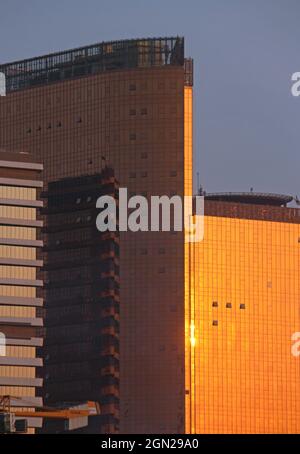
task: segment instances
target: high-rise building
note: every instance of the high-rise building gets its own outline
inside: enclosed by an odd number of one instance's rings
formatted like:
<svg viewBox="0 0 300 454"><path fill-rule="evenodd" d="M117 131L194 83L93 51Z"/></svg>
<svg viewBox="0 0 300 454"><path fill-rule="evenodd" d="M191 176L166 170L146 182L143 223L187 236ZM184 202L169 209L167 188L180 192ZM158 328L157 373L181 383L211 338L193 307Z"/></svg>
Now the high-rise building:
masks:
<svg viewBox="0 0 300 454"><path fill-rule="evenodd" d="M204 241L197 244L185 242L184 232L121 232L120 237L120 432L127 433L299 432L299 359L292 354L292 333L299 331L299 210L284 206L290 200L284 197L239 194L206 197ZM184 39L178 38L134 40L105 43L0 66L0 70L6 74L7 96L0 100L0 145L10 149L28 149L44 163L44 175L47 183L63 178L100 173L105 162L114 168L120 187L127 187L129 195L192 195L192 95L192 61L184 58Z"/></svg>
<svg viewBox="0 0 300 454"><path fill-rule="evenodd" d="M38 269L42 266L42 261L38 259L37 249L42 247L39 232L42 222L37 215L43 203L39 200L39 193L43 185L41 178L42 165L34 161L32 157L26 153L12 153L1 151L0 156L0 331L2 335L2 345L0 357L0 396L11 396L8 402L14 411L21 407L31 411L42 405L40 390L42 386L39 369L42 365L42 360L37 353L37 349L42 346L42 332L43 320L38 316L37 311L43 304L43 300L38 293L43 283L37 276ZM27 418L28 433L33 433L36 427L41 427L41 418Z"/></svg>
<svg viewBox="0 0 300 454"><path fill-rule="evenodd" d="M188 308L187 331L190 326L190 336L186 338L186 387L188 391L186 402L186 431L193 433L300 433L300 357L297 353L296 335L300 330L300 209L285 207L292 197L268 194L242 193L238 194L212 194L206 197L204 241L190 245L189 255L190 263L190 294L187 300Z"/></svg>
<svg viewBox="0 0 300 454"><path fill-rule="evenodd" d="M46 183L67 177L75 177L100 172L104 162L113 167L120 186L128 188L128 195L138 194L148 196L155 195L192 194L192 61L184 58L184 38L170 38L129 40L103 43L0 66L6 77L7 96L0 99L0 145L10 149L29 149L44 165L44 178ZM185 398L184 269L184 232L121 232L120 275L121 323L120 346L120 405L121 413L120 430L124 433L182 433L185 429Z"/></svg>
<svg viewBox="0 0 300 454"><path fill-rule="evenodd" d="M45 312L45 335L43 351L44 364L43 373L44 382L43 393L44 405L55 405L59 403L90 400L100 403L101 415L89 419L88 433L116 433L119 429L119 241L118 232L99 232L96 226L96 218L100 211L96 206L97 199L101 196L110 196L117 202L117 185L112 169L104 168L101 173L83 177L67 178L48 184L44 213L46 221L43 231L46 237L44 242L47 259L44 266L45 296L44 300ZM58 431L62 421L44 420L44 430L48 432Z"/></svg>

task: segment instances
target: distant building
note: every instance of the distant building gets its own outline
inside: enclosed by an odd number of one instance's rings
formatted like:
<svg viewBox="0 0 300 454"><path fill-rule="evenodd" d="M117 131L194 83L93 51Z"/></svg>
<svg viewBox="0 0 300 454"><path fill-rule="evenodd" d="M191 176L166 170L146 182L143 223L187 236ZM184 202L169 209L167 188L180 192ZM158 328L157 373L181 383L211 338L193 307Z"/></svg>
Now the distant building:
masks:
<svg viewBox="0 0 300 454"><path fill-rule="evenodd" d="M26 407L33 410L42 405L39 389L43 386L38 370L42 365L42 360L37 353L37 348L42 346L42 332L43 320L37 314L37 308L43 307L43 300L38 293L44 283L37 276L38 269L42 266L42 261L38 259L37 251L42 245L39 233L42 223L39 217L39 211L42 206L39 196L43 184L41 180L42 165L35 162L30 155L23 153L10 153L0 150L0 331L5 340L0 357L0 396L10 395L13 410ZM29 433L33 433L36 427L41 425L41 418L27 418Z"/></svg>
<svg viewBox="0 0 300 454"><path fill-rule="evenodd" d="M112 169L106 168L99 174L75 178L69 178L50 183L46 194L45 223L45 249L47 260L44 267L45 291L45 325L46 333L43 350L44 364L44 382L43 395L45 405L57 405L69 402L92 400L100 404L101 416L91 418L88 433L116 433L119 429L119 240L117 232L99 232L96 227L96 217L99 211L96 207L96 200L102 195L109 195L117 199L117 185ZM58 421L45 420L45 431L55 432L62 424Z"/></svg>

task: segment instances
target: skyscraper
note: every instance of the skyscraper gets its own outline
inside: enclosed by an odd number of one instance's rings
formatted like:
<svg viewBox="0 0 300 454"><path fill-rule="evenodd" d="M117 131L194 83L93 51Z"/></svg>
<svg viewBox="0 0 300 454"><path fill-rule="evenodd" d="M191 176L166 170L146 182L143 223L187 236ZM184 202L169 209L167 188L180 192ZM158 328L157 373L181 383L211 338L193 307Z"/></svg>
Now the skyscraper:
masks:
<svg viewBox="0 0 300 454"><path fill-rule="evenodd" d="M0 330L5 341L0 356L0 396L11 395L10 404L14 410L26 407L30 411L42 405L40 390L42 386L42 379L39 373L39 369L42 365L42 359L38 356L37 349L42 346L42 332L43 320L38 316L37 310L44 305L39 290L44 283L37 277L37 271L42 265L42 261L38 259L37 249L42 247L39 232L42 222L37 215L43 204L39 199L39 193L43 185L41 178L42 165L34 161L32 157L26 153L12 153L1 151L0 156L0 325ZM27 418L28 433L33 433L36 428L41 426L41 418Z"/></svg>
<svg viewBox="0 0 300 454"><path fill-rule="evenodd" d="M299 359L292 354L292 335L299 330L299 210L286 207L290 199L283 196L251 194L220 194L206 198L204 241L196 244L186 242L184 232L120 232L120 395L121 411L120 432L127 433L299 432ZM0 66L7 79L7 96L0 100L0 145L10 149L28 149L44 163L44 175L47 183L63 178L97 174L107 165L112 166L121 187L127 187L129 195L192 195L193 101L193 63L184 58L184 41L178 38L172 38L118 41L100 44Z"/></svg>
<svg viewBox="0 0 300 454"><path fill-rule="evenodd" d="M7 96L0 101L0 145L12 149L29 149L44 165L44 178L46 183L62 178L98 173L106 163L114 168L120 187L127 187L129 195L192 195L192 61L184 58L184 38L170 38L129 40L104 43L0 66L0 70L6 74ZM120 277L121 318L120 355L121 433L182 433L185 429L185 395L184 272L184 232L121 232Z"/></svg>
<svg viewBox="0 0 300 454"><path fill-rule="evenodd" d="M234 194L210 194L205 199L205 226L204 241L190 245L190 289L188 301L189 318L187 324L191 329L190 337L186 339L187 352L186 359L186 431L193 433L300 433L300 355L294 355L295 333L300 332L300 209L286 207L292 197L270 194L240 193Z"/></svg>

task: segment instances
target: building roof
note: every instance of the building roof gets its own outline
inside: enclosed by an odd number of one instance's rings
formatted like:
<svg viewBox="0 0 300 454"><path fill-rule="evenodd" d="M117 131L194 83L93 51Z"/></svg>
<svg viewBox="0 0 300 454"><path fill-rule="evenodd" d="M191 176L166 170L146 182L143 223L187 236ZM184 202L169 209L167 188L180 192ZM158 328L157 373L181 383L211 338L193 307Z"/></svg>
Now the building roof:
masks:
<svg viewBox="0 0 300 454"><path fill-rule="evenodd" d="M184 37L147 38L104 42L73 49L0 65L0 71L6 75L6 93L26 88L39 86L84 76L92 75L106 71L130 69L139 67L143 68L157 66L184 66Z"/></svg>
<svg viewBox="0 0 300 454"><path fill-rule="evenodd" d="M281 206L285 206L293 200L293 196L279 194L269 193L242 192L241 192L229 192L225 193L210 193L206 194L206 200L218 201L223 202L232 202L245 204L262 205L275 206L279 207Z"/></svg>

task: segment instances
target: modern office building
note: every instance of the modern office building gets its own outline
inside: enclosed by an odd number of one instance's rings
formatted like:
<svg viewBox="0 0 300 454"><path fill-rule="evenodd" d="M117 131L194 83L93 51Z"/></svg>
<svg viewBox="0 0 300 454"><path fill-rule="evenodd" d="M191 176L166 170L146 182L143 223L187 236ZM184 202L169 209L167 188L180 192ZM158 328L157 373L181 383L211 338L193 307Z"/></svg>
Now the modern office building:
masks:
<svg viewBox="0 0 300 454"><path fill-rule="evenodd" d="M0 101L0 145L12 149L29 149L44 165L44 178L46 183L67 177L75 177L100 172L104 161L113 168L121 187L128 187L128 195L167 195L192 193L192 61L184 58L184 38L169 38L130 40L103 43L0 66L0 70L6 74L7 95ZM121 318L120 353L121 414L120 431L127 433L184 433L184 406L185 398L184 379L184 233L121 232L120 277Z"/></svg>
<svg viewBox="0 0 300 454"><path fill-rule="evenodd" d="M22 408L31 411L42 405L40 390L42 386L39 369L42 365L42 360L37 353L37 349L42 346L42 332L43 320L37 316L37 311L43 304L43 300L39 294L39 290L42 286L42 282L37 275L38 270L42 265L42 261L38 257L37 251L42 245L39 234L42 223L38 214L43 204L39 199L39 193L43 185L41 178L42 165L34 161L32 157L25 153L12 153L1 151L0 156L0 331L3 339L0 358L0 396L11 396L9 402L13 411ZM41 418L27 418L28 432L33 433L36 427L41 426Z"/></svg>
<svg viewBox="0 0 300 454"><path fill-rule="evenodd" d="M239 195L219 195L206 197L204 241L198 244L188 243L183 232L120 232L120 433L272 432L299 431L299 360L291 354L292 334L299 329L299 210L286 207L288 199L279 196ZM47 183L60 179L100 173L104 162L113 167L120 186L128 188L128 195L192 195L193 108L193 61L184 59L184 40L176 38L133 40L104 43L0 66L0 70L6 74L7 96L0 99L0 145L10 149L31 149L34 157L44 162L44 178Z"/></svg>
<svg viewBox="0 0 300 454"><path fill-rule="evenodd" d="M102 172L95 175L63 179L49 184L44 208L45 224L43 231L45 235L45 249L47 260L44 265L45 295L45 316L44 323L46 331L43 350L44 365L43 372L44 383L43 392L44 404L51 406L60 403L92 400L99 403L101 412L100 416L90 418L89 428L80 430L92 433L115 433L119 431L119 243L118 232L98 232L95 219L100 212L96 207L96 200L101 196L112 196L117 202L118 188L112 169L104 168ZM60 421L44 420L44 432L56 432L62 425Z"/></svg>
<svg viewBox="0 0 300 454"><path fill-rule="evenodd" d="M294 333L300 332L300 209L286 207L291 197L268 194L210 194L205 199L205 228L204 241L190 245L190 288L187 329L191 328L190 337L186 336L186 388L188 392L186 402L186 431L192 433L300 433L300 356L295 354L296 347Z"/></svg>

